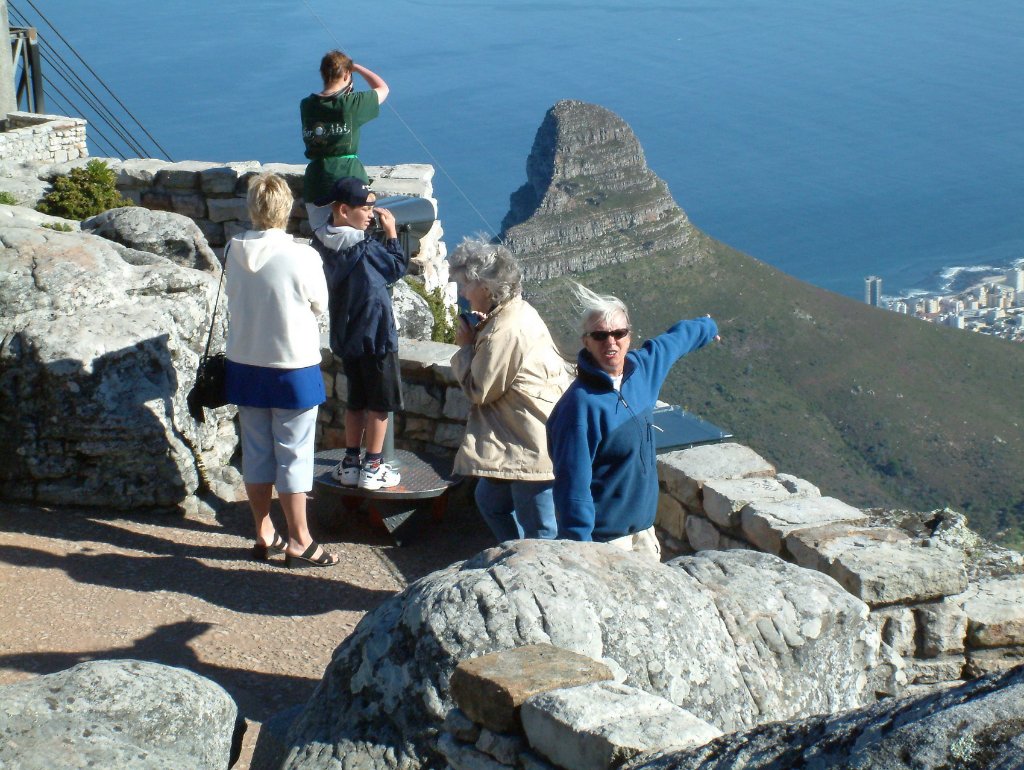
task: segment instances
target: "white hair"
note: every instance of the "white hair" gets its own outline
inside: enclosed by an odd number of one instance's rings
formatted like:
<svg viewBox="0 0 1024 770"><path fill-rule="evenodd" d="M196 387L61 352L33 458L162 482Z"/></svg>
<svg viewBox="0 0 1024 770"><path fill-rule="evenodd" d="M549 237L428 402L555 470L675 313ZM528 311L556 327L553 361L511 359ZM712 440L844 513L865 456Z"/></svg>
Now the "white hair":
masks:
<svg viewBox="0 0 1024 770"><path fill-rule="evenodd" d="M623 301L612 295L600 295L576 282L571 282L571 288L576 303L580 309L580 316L581 334L585 334L589 331L592 324L602 322L610 324L614 316L621 313L625 319L627 328L630 324L628 311Z"/></svg>
<svg viewBox="0 0 1024 770"><path fill-rule="evenodd" d="M522 274L517 260L505 246L499 243L490 242L481 237L473 238L467 237L448 258L450 277L459 282L471 282L479 283L486 287L494 301L499 304L520 293L522 289Z"/></svg>

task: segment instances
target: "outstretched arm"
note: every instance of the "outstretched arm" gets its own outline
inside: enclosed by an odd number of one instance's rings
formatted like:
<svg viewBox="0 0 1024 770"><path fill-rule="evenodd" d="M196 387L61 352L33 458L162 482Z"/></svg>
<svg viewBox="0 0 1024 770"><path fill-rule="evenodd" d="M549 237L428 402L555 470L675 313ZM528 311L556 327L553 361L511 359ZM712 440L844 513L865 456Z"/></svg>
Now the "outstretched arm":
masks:
<svg viewBox="0 0 1024 770"><path fill-rule="evenodd" d="M353 63L352 70L362 76L372 90L376 91L378 98L378 103L383 105L389 94L389 87L385 81L378 75L361 64Z"/></svg>
<svg viewBox="0 0 1024 770"><path fill-rule="evenodd" d="M653 389L651 396L656 398L663 382L670 369L681 357L718 339L718 329L716 323L708 316L695 319L679 321L664 333L646 341L635 354L636 363L646 370L646 379Z"/></svg>

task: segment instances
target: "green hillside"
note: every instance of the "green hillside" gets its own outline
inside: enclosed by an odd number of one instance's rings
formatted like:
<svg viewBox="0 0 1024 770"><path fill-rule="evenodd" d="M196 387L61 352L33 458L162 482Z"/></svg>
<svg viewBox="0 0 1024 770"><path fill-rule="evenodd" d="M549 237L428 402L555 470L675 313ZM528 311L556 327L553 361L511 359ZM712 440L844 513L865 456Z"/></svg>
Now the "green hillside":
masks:
<svg viewBox="0 0 1024 770"><path fill-rule="evenodd" d="M875 308L803 283L701 234L702 259L685 261L663 256L598 269L577 277L590 288L620 295L632 310L634 326L642 338L659 333L676 320L710 312L719 322L724 343L688 356L674 369L661 396L719 424L785 471L806 478L827 493L859 506L890 506L921 510L949 506L965 512L976 529L1007 544L1024 544L1024 346L931 324ZM564 277L529 286L528 293L566 350L578 350L578 334Z"/></svg>

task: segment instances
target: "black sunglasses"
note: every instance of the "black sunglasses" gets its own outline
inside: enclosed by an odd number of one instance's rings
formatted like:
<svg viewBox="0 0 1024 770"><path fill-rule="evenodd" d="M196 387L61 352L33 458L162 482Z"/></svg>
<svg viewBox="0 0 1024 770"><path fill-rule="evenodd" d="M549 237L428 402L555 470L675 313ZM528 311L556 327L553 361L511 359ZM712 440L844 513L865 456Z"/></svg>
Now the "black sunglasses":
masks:
<svg viewBox="0 0 1024 770"><path fill-rule="evenodd" d="M625 328L612 330L600 330L587 332L585 335L596 341L602 342L607 340L609 336L613 337L616 340L620 340L629 335L631 329Z"/></svg>

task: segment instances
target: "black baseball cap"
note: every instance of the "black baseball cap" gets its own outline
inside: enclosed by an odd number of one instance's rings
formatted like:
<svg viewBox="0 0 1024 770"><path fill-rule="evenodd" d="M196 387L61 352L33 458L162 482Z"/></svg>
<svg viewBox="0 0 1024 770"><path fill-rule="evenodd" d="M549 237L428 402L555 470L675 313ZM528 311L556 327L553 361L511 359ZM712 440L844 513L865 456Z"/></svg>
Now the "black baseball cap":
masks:
<svg viewBox="0 0 1024 770"><path fill-rule="evenodd" d="M356 177L350 177L340 178L334 183L328 193L314 200L314 205L321 207L334 203L340 203L352 206L363 206L367 204L368 195L374 194L367 183Z"/></svg>

